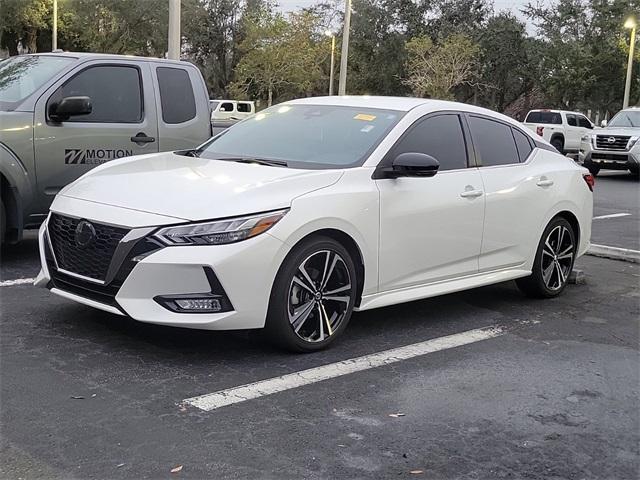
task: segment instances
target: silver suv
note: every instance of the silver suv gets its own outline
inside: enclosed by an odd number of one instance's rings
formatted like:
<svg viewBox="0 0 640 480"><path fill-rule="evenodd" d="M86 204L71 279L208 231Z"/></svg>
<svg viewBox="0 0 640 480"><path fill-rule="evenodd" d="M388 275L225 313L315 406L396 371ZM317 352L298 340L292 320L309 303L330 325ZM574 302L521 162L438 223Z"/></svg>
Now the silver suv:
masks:
<svg viewBox="0 0 640 480"><path fill-rule="evenodd" d="M117 158L169 150L192 148L204 142L211 134L209 101L206 86L199 70L191 63L151 58L81 53L53 53L11 57L0 62L0 241L15 242L21 239L23 229L37 227L45 218L55 194L63 187L96 166Z"/></svg>
<svg viewBox="0 0 640 480"><path fill-rule="evenodd" d="M622 170L628 170L638 176L640 169L640 114L640 108L630 108L618 112L604 128L596 130L592 133L582 136L579 159L593 175L597 175L601 169Z"/></svg>

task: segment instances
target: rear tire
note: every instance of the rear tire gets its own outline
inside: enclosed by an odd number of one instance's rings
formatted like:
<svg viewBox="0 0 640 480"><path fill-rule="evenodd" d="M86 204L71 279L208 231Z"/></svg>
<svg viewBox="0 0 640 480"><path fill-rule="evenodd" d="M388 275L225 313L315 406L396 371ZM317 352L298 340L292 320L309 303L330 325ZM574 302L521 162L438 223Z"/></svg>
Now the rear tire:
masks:
<svg viewBox="0 0 640 480"><path fill-rule="evenodd" d="M4 245L5 241L6 231L6 210L4 204L2 200L0 200L0 246Z"/></svg>
<svg viewBox="0 0 640 480"><path fill-rule="evenodd" d="M357 280L354 262L346 249L334 239L323 236L314 236L295 247L286 258L280 268L273 285L264 333L269 341L277 346L293 352L312 352L326 348L338 338L348 325L355 302L357 290Z"/></svg>
<svg viewBox="0 0 640 480"><path fill-rule="evenodd" d="M516 280L516 284L525 295L537 298L551 298L560 295L566 286L570 274L573 268L577 249L576 240L576 234L568 221L561 217L556 217L546 227L539 243L534 262L531 275L527 277Z"/></svg>
<svg viewBox="0 0 640 480"><path fill-rule="evenodd" d="M564 155L564 142L561 138L555 137L557 138L553 138L550 142L551 144L559 153Z"/></svg>

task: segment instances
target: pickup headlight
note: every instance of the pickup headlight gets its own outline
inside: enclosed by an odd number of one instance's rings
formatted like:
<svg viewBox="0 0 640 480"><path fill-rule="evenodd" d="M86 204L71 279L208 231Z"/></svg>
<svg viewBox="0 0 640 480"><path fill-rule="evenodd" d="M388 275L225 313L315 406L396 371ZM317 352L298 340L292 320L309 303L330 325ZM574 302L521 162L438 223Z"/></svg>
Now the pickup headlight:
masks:
<svg viewBox="0 0 640 480"><path fill-rule="evenodd" d="M638 142L639 136L634 136L629 139L629 141L627 147L630 151L637 142Z"/></svg>
<svg viewBox="0 0 640 480"><path fill-rule="evenodd" d="M275 211L202 223L197 223L163 228L153 235L168 246L181 245L216 245L234 243L253 237L265 232L282 219L289 209Z"/></svg>

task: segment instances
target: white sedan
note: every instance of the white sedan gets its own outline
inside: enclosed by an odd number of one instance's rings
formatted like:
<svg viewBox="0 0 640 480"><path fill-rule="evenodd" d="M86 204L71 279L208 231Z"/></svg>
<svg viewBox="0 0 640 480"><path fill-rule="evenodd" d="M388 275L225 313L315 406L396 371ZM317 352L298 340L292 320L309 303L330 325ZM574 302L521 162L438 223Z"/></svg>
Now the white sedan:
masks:
<svg viewBox="0 0 640 480"><path fill-rule="evenodd" d="M314 351L328 346L344 331L354 310L362 311L514 279L526 294L548 298L562 293L576 258L588 249L591 230L593 176L512 119L488 110L458 103L410 98L358 97L326 97L291 101L268 109L214 137L195 151L158 153L113 161L91 171L59 193L39 234L42 270L36 282L62 297L144 322L201 329L263 329L271 340L293 351Z"/></svg>

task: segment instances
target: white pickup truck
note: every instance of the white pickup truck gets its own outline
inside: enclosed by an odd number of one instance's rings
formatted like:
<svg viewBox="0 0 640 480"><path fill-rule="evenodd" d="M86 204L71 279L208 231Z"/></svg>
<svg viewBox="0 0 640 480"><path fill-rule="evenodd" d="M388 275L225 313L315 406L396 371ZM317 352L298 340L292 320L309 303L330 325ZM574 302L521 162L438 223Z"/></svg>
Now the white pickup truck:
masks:
<svg viewBox="0 0 640 480"><path fill-rule="evenodd" d="M594 128L594 124L584 115L578 112L543 109L538 110L531 110L525 118L524 125L548 141L562 154L578 152L582 137Z"/></svg>

